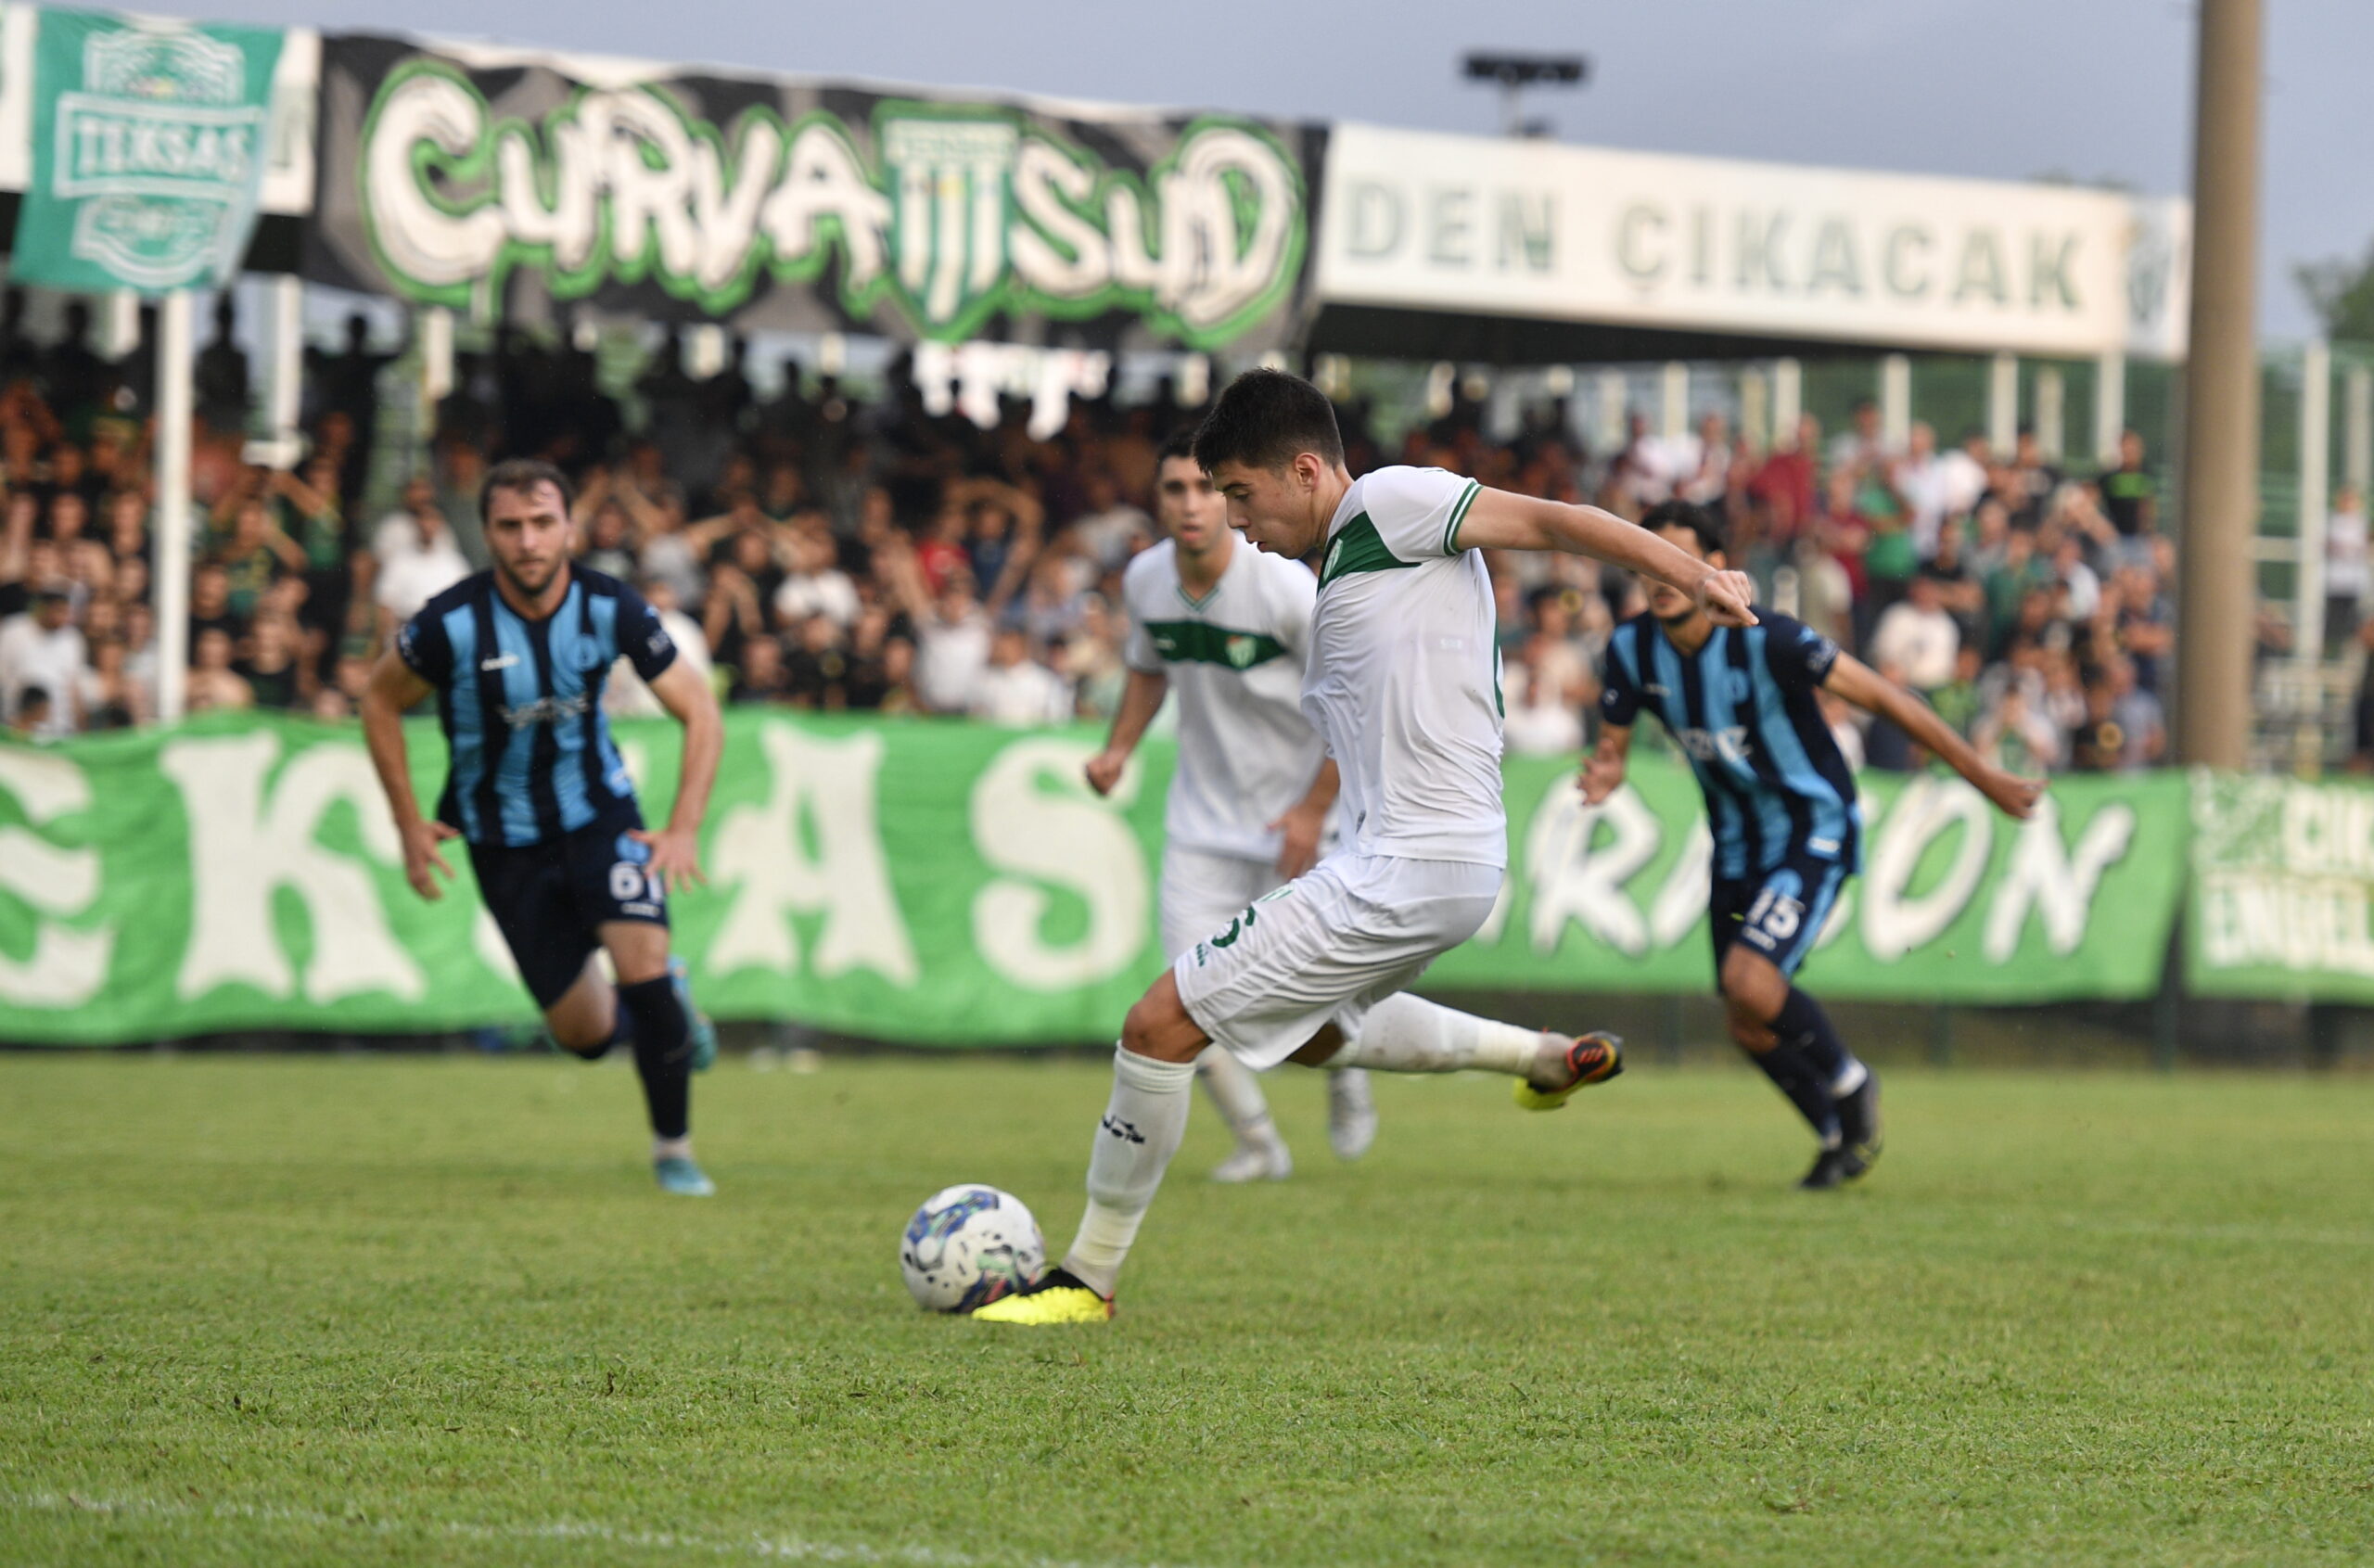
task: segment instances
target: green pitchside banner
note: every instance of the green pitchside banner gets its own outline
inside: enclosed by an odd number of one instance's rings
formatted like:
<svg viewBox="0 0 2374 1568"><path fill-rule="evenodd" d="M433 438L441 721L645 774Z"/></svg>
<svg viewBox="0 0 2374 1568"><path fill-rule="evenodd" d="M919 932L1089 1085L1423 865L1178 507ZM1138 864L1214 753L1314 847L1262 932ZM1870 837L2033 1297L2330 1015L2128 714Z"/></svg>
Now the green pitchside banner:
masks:
<svg viewBox="0 0 2374 1568"><path fill-rule="evenodd" d="M1085 731L1013 732L955 722L801 720L742 710L728 715L729 746L704 842L710 886L680 897L673 914L702 1001L719 1017L788 1019L839 1032L943 1044L1070 1043L1107 1038L1159 965L1155 899L1168 750L1155 746L1109 802L1091 796L1078 776L1098 739ZM412 894L360 736L352 727L224 717L48 748L0 746L0 1039L94 1044L257 1027L415 1032L529 1017L529 1003L466 875L434 905ZM1956 781L1873 781L1870 867L1838 911L1808 971L1827 995L1999 1002L2148 995L2157 983L2184 865L2185 780L2171 775L2062 784L2029 825L2008 823ZM1677 765L1644 758L1631 787L1597 810L1581 808L1564 768L1513 760L1507 771L1515 869L1506 900L1484 933L1435 971L1444 986L1631 992L1704 989L1710 979L1704 910L1709 852L1695 789ZM662 721L620 726L620 743L656 818L674 789L678 732ZM442 746L423 725L412 736L424 797L441 781Z"/></svg>
<svg viewBox="0 0 2374 1568"><path fill-rule="evenodd" d="M2191 909L2188 923L2187 983L2200 994L2374 1003L2374 788L2362 782L2325 784L2272 776L2201 773L2191 779Z"/></svg>
<svg viewBox="0 0 2374 1568"><path fill-rule="evenodd" d="M275 29L133 21L104 14L44 8L39 12L32 93L32 172L18 221L9 274L18 281L86 292L126 287L151 292L216 285L234 276L254 225L267 146L272 86L283 38Z"/></svg>
<svg viewBox="0 0 2374 1568"><path fill-rule="evenodd" d="M2009 1004L2150 996L2157 990L2183 878L2184 780L2172 774L2058 780L2028 823L2007 820L1957 777L1864 774L1865 871L1841 898L1805 970L1809 985L1828 997ZM1704 992L1714 979L1704 911L1713 849L1698 789L1678 763L1637 759L1627 787L1597 809L1583 806L1567 765L1513 759L1503 766L1513 868L1500 909L1477 937L1436 964L1429 978L1446 986L1655 992Z"/></svg>

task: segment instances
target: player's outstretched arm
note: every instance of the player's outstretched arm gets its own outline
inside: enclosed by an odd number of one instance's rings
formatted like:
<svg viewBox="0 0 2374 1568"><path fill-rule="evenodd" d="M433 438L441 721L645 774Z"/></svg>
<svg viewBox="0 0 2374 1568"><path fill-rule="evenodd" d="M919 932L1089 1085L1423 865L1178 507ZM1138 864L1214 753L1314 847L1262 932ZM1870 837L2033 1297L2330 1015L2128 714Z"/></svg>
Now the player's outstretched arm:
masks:
<svg viewBox="0 0 2374 1568"><path fill-rule="evenodd" d="M1596 806L1603 803L1621 786L1625 779L1632 733L1629 726L1603 725L1597 744L1586 758L1576 782L1587 804Z"/></svg>
<svg viewBox="0 0 2374 1568"><path fill-rule="evenodd" d="M1826 688L1847 702L1892 720L1929 751L1939 757L2001 809L2014 819L2026 820L2045 787L2045 780L2023 778L1990 765L1920 696L1854 658L1841 653L1823 680Z"/></svg>
<svg viewBox="0 0 2374 1568"><path fill-rule="evenodd" d="M659 831L635 831L632 835L653 849L646 874L662 880L671 894L693 883L707 881L699 862L697 833L705 815L722 750L722 720L707 678L679 656L647 683L662 706L684 729L679 784L668 824Z"/></svg>
<svg viewBox="0 0 2374 1568"><path fill-rule="evenodd" d="M1549 501L1483 487L1456 529L1454 543L1459 548L1496 548L1564 553L1592 556L1666 583L1691 595L1719 626L1744 627L1757 624L1753 608L1753 582L1742 572L1717 569L1642 528L1599 508Z"/></svg>
<svg viewBox="0 0 2374 1568"><path fill-rule="evenodd" d="M1166 673L1131 669L1129 673L1123 698L1114 717L1104 749L1084 765L1085 781L1098 796L1107 796L1116 786L1136 747L1167 696L1168 680Z"/></svg>
<svg viewBox="0 0 2374 1568"><path fill-rule="evenodd" d="M391 651L381 657L363 695L360 707L367 748L399 834L406 878L415 892L428 900L440 899L443 893L431 870L450 880L455 875L438 846L458 835L450 825L424 821L410 775L402 716L429 695L433 688Z"/></svg>

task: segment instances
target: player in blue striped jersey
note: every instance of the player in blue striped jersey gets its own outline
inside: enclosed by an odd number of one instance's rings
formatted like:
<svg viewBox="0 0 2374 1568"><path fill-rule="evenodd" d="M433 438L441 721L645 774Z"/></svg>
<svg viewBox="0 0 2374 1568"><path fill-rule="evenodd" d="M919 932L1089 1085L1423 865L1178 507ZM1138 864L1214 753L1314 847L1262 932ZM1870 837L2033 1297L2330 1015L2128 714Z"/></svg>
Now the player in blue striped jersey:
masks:
<svg viewBox="0 0 2374 1568"><path fill-rule="evenodd" d="M442 897L437 875L453 876L440 846L455 836L466 840L480 891L556 1044L589 1060L631 1041L651 1118L655 1178L670 1192L704 1196L714 1189L691 1156L688 1076L715 1056L715 1031L693 1010L681 966L670 961L666 898L688 882L701 880L696 837L722 747L722 722L706 681L678 652L648 604L618 580L571 565L575 533L568 479L548 463L513 460L489 471L479 497L493 567L439 594L400 630L395 648L378 665L362 706L367 742L400 834L408 880L424 899ZM669 823L648 831L600 705L604 681L622 654L685 731L679 786ZM434 693L451 765L434 820L424 819L411 782L401 715ZM596 950L608 952L616 984L595 963Z"/></svg>
<svg viewBox="0 0 2374 1568"><path fill-rule="evenodd" d="M1859 869L1861 824L1854 780L1815 698L1819 688L1894 721L2016 820L2027 817L2044 785L1989 766L1918 696L1873 671L1800 622L1765 611L1753 628L1720 628L1686 593L1651 581L1648 612L1617 627L1605 652L1601 737L1579 780L1589 803L1602 803L1622 784L1633 726L1643 710L1656 716L1682 749L1704 796L1715 851L1709 913L1718 981L1733 1038L1810 1123L1823 1145L1802 1187L1827 1189L1864 1174L1879 1153L1878 1085L1870 1069L1846 1051L1823 1011L1793 979L1816 941L1846 878ZM1721 531L1704 508L1676 501L1653 509L1641 525L1711 565L1724 566Z"/></svg>

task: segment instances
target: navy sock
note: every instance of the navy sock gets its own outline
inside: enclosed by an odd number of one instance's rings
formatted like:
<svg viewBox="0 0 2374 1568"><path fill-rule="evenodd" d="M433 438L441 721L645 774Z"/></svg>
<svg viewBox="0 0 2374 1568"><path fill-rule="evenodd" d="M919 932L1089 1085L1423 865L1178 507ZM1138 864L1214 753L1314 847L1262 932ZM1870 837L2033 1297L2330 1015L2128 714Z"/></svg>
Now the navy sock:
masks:
<svg viewBox="0 0 2374 1568"><path fill-rule="evenodd" d="M1840 1137L1840 1124L1828 1082L1802 1050L1784 1037L1766 1051L1747 1051L1747 1054L1793 1105L1827 1147Z"/></svg>
<svg viewBox="0 0 2374 1568"><path fill-rule="evenodd" d="M1797 1049L1819 1077L1825 1089L1836 1092L1836 1086L1857 1066L1856 1059L1846 1051L1822 1007L1806 992L1793 986L1778 1015L1772 1020L1771 1028L1780 1040Z"/></svg>
<svg viewBox="0 0 2374 1568"><path fill-rule="evenodd" d="M692 1048L689 1039L689 1022L672 979L664 974L654 979L617 988L622 1019L631 1019L636 1065L643 1083L653 1132L661 1139L684 1138L688 1129Z"/></svg>

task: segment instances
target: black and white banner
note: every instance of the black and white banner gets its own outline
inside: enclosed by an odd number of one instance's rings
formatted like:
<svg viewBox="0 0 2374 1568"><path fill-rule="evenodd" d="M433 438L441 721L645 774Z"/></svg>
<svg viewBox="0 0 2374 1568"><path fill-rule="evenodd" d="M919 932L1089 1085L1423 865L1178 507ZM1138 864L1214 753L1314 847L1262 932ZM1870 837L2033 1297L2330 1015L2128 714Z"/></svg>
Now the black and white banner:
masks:
<svg viewBox="0 0 2374 1568"><path fill-rule="evenodd" d="M1308 271L1325 132L1321 126L931 97L814 82L742 78L555 56L440 48L391 37L330 34L323 39L317 192L305 270L312 280L499 316L514 274L531 274L551 296L667 319L862 330L946 343L979 338L1265 349L1291 335Z"/></svg>

